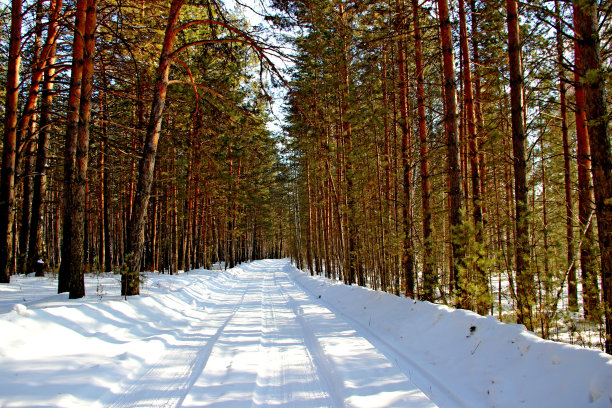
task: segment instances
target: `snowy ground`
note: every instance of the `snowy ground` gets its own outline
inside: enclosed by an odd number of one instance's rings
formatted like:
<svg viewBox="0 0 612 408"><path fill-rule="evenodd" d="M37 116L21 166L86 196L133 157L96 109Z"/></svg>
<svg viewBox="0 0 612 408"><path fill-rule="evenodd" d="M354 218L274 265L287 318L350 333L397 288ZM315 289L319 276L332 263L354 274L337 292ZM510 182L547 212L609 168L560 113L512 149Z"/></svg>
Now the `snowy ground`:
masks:
<svg viewBox="0 0 612 408"><path fill-rule="evenodd" d="M141 296L122 300L117 276L87 277L87 298L75 301L54 293L57 282L49 278L14 277L10 285L0 285L0 407L78 406L143 407L182 406L250 407L254 406L329 407L353 406L370 407L404 406L417 407L612 407L612 359L603 353L539 339L516 325L501 324L491 317L481 317L476 314L310 277L294 269L287 260L254 262L226 271L194 271L176 276L148 274Z"/></svg>

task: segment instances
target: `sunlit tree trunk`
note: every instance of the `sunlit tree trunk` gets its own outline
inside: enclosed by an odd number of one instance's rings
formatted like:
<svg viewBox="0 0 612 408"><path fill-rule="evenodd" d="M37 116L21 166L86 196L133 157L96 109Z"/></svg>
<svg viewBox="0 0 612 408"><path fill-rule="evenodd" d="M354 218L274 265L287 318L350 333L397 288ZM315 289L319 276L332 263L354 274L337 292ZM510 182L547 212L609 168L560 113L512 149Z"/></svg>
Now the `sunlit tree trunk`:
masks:
<svg viewBox="0 0 612 408"><path fill-rule="evenodd" d="M66 292L70 289L71 259L72 218L70 214L73 206L71 195L76 169L77 133L79 118L79 111L81 96L81 87L83 71L84 40L87 0L78 0L75 6L76 10L72 51L72 61L70 86L68 98L65 139L64 150L64 186L62 235L61 260L58 278L58 293Z"/></svg>
<svg viewBox="0 0 612 408"><path fill-rule="evenodd" d="M11 24L9 44L9 56L7 65L4 127L2 164L0 176L0 283L9 283L10 279L12 245L13 241L13 213L15 197L15 173L17 130L17 122L19 87L19 73L21 62L21 37L22 15L22 0L11 0Z"/></svg>
<svg viewBox="0 0 612 408"><path fill-rule="evenodd" d="M186 0L173 0L171 4L157 72L157 76L149 121L145 138L143 153L139 165L138 180L131 219L129 224L128 241L130 247L128 251L128 271L122 275L122 296L139 295L139 275L143 253L145 220L153 179L155 164L155 159L165 104L171 60L170 56L176 36L176 24L178 20L180 10Z"/></svg>
<svg viewBox="0 0 612 408"><path fill-rule="evenodd" d="M76 156L74 176L65 193L70 196L68 210L65 214L66 219L71 218L70 256L68 260L69 264L69 299L82 298L85 294L84 278L85 264L84 254L85 250L85 236L86 232L85 226L87 191L87 176L91 111L91 98L93 86L95 41L95 35L97 19L97 0L89 0L87 5L86 14L81 90L76 146Z"/></svg>

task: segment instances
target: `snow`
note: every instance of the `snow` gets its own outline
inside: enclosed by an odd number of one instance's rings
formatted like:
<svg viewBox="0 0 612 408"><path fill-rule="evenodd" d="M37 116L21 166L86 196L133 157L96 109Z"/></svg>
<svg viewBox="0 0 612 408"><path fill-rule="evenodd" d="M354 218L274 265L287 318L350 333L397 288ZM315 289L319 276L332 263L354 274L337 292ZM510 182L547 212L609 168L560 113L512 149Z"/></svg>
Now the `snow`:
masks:
<svg viewBox="0 0 612 408"><path fill-rule="evenodd" d="M57 295L55 279L15 276L10 285L0 285L0 407L86 406L99 407L238 407L249 406L334 407L435 407L612 407L612 358L604 353L540 339L519 325L499 323L495 318L395 296L304 274L291 266L288 260L268 260L244 264L231 270L198 270L176 275L147 274L140 296L126 300L119 296L119 277L111 274L86 276L86 298L69 301L66 294Z"/></svg>

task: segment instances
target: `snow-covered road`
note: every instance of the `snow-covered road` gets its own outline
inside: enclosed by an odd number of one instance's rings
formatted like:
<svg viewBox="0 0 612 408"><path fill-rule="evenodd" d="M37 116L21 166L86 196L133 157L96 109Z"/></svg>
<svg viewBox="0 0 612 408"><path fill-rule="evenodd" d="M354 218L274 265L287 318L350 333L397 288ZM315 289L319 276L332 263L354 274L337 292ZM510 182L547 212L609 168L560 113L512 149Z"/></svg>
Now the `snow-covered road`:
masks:
<svg viewBox="0 0 612 408"><path fill-rule="evenodd" d="M519 325L499 323L495 318L335 282L298 271L286 260L266 260L243 264L227 271L196 270L174 276L147 273L140 295L126 300L119 296L119 275L86 275L86 298L68 301L66 294L55 294L57 281L53 277L41 278L14 276L10 285L0 285L0 407L253 407L272 406L295 407L543 407L612 407L612 358L600 352L539 339Z"/></svg>
<svg viewBox="0 0 612 408"><path fill-rule="evenodd" d="M405 373L379 351L346 320L332 312L317 299L295 283L284 267L287 262L263 261L242 266L242 272L227 290L217 293L206 319L187 333L181 334L183 346L169 350L147 371L115 394L105 396L104 404L116 407L163 407L170 406L203 407L287 406L296 407L341 407L346 406L379 407L397 406L426 407L436 406L408 379L409 373Z"/></svg>

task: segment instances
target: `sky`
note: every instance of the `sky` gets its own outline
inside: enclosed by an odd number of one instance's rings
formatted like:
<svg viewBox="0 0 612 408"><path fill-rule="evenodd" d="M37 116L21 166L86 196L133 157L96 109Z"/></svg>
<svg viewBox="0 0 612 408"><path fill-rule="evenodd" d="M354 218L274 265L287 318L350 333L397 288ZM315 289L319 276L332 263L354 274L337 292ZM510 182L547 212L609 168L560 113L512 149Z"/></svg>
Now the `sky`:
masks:
<svg viewBox="0 0 612 408"><path fill-rule="evenodd" d="M265 29L273 29L264 19L261 15L271 11L265 9L270 6L266 0L223 0L228 10L232 11L239 15L243 15L249 22L251 26L260 26ZM285 90L281 89L273 89L268 91L273 99L270 109L270 116L272 120L267 126L270 131L274 133L280 133L284 119L284 115L282 107L284 103ZM286 69L291 65L289 61L282 59L278 56L270 53L269 58L279 71Z"/></svg>

